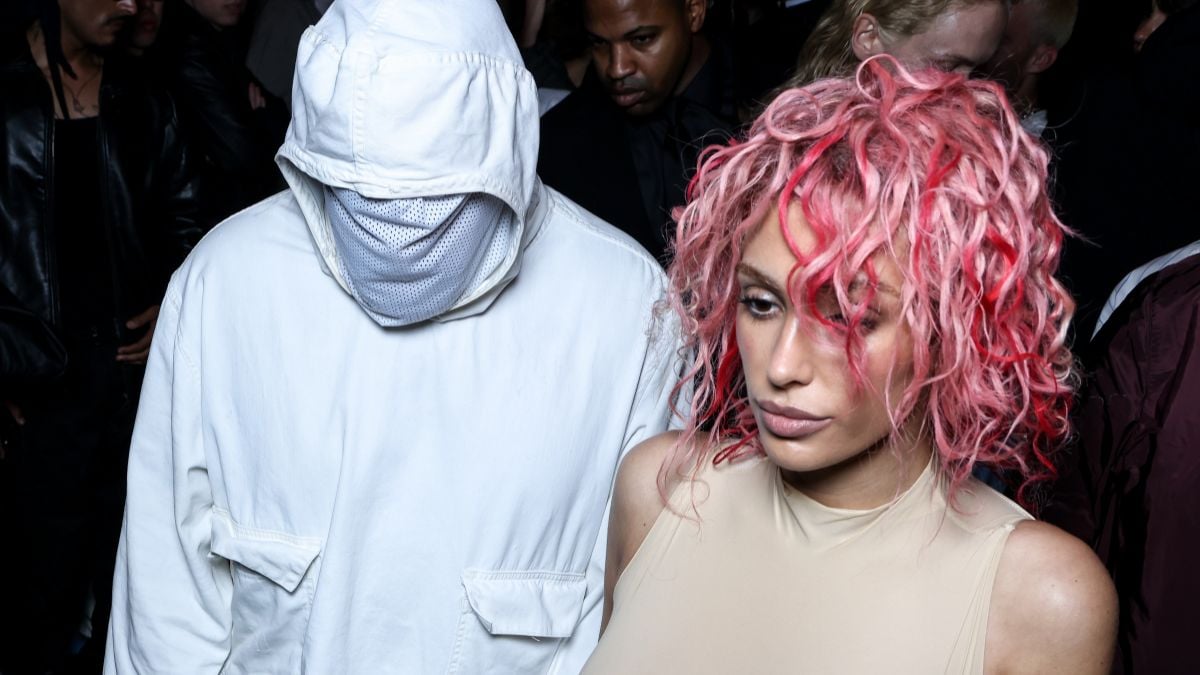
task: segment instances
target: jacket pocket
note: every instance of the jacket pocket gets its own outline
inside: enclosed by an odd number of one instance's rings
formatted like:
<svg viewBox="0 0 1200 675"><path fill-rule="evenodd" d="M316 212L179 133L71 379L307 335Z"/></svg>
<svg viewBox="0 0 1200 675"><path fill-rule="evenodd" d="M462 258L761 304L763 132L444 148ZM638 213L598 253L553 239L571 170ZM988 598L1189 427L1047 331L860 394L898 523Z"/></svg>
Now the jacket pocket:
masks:
<svg viewBox="0 0 1200 675"><path fill-rule="evenodd" d="M230 654L222 673L297 673L301 671L303 643L307 627L319 564L317 560L321 550L320 539L295 536L287 533L243 527L232 520L227 512L214 508L211 548L213 553L229 561L233 580L232 617Z"/></svg>
<svg viewBox="0 0 1200 675"><path fill-rule="evenodd" d="M585 575L535 571L497 571L467 570L462 575L464 595L456 642L449 669L451 673L543 673L550 671L561 642L572 635L579 621L586 593Z"/></svg>

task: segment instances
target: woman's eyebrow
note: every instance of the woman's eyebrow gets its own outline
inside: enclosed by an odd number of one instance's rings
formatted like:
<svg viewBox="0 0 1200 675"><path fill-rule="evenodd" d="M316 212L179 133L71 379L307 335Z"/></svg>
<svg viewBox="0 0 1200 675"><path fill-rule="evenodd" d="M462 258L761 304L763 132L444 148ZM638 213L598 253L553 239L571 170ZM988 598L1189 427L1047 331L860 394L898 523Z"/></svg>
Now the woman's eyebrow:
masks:
<svg viewBox="0 0 1200 675"><path fill-rule="evenodd" d="M766 274L749 263L739 262L735 271L740 275L748 278L753 282L766 288L777 295L782 293L782 286ZM881 281L877 281L872 285L877 292L899 298L901 293L893 286ZM858 276L851 284L849 290L853 292L865 289L870 283L866 275Z"/></svg>
<svg viewBox="0 0 1200 675"><path fill-rule="evenodd" d="M858 275L850 285L849 290L852 292L864 289L869 286L872 286L876 292L893 296L899 298L901 293L895 288L882 281L877 281L871 284L865 275Z"/></svg>
<svg viewBox="0 0 1200 675"><path fill-rule="evenodd" d="M777 283L763 272L746 262L739 262L736 269L738 274L748 278L757 284L765 287L769 290L777 295L782 293L781 288Z"/></svg>

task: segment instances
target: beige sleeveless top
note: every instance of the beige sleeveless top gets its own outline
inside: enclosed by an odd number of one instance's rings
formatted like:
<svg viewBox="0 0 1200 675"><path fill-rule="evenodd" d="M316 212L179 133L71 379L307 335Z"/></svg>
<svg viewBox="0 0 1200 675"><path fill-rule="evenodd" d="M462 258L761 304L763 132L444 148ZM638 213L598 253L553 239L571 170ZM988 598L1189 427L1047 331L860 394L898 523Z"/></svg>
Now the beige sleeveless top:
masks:
<svg viewBox="0 0 1200 675"><path fill-rule="evenodd" d="M682 483L670 499L685 514L694 495L700 522L663 510L615 586L613 616L584 674L680 673L958 674L983 672L985 637L993 582L1006 538L1018 522L1030 518L1018 505L973 479L958 492L957 509L947 508L945 487L931 464L911 488L890 504L864 511L828 508L784 483L777 467L762 457L705 469L698 484Z"/></svg>

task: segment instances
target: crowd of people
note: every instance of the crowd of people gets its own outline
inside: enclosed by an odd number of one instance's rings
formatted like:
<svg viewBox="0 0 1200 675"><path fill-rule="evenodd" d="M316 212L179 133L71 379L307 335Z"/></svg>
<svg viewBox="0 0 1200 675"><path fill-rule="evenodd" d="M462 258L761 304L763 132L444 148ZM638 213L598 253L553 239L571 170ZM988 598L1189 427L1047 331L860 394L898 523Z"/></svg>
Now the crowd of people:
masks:
<svg viewBox="0 0 1200 675"><path fill-rule="evenodd" d="M0 107L4 164L0 211L0 674L106 673L1197 672L1200 460L1200 236L1188 230L1200 168L1200 2L1150 0L1115 9L1075 0L26 0L0 10Z"/></svg>

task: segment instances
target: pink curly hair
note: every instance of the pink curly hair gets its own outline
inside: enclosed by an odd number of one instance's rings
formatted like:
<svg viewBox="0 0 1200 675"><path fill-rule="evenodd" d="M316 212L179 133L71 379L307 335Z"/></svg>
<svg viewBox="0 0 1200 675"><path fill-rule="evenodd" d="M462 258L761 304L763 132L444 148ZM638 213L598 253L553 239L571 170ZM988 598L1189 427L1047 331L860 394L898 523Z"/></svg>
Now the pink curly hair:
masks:
<svg viewBox="0 0 1200 675"><path fill-rule="evenodd" d="M1054 276L1065 230L1053 212L1046 193L1047 153L1024 131L997 84L934 71L910 73L890 57L880 56L861 63L854 78L823 80L781 93L753 124L743 140L707 149L688 191L688 204L679 212L668 301L681 320L686 350L695 358L677 390L692 389L685 430L658 475L662 494L673 476L694 478L713 450L708 438L721 439L714 464L763 452L747 397L734 329L739 290L735 270L744 248L774 205L782 215L796 198L817 238L817 247L802 255L780 217L779 225L798 262L790 280L794 304L843 335L851 373L861 390L864 370L861 323L875 284L868 284L867 297L852 300L845 291L857 274L876 280L872 257L882 253L895 259L903 277L901 312L914 338L912 381L892 407L893 428L919 408L952 497L978 464L1021 476L1020 501L1031 507L1028 488L1055 475L1051 455L1065 439L1075 378L1065 336L1074 303ZM820 288L833 287L849 325L835 325L815 309Z"/></svg>

